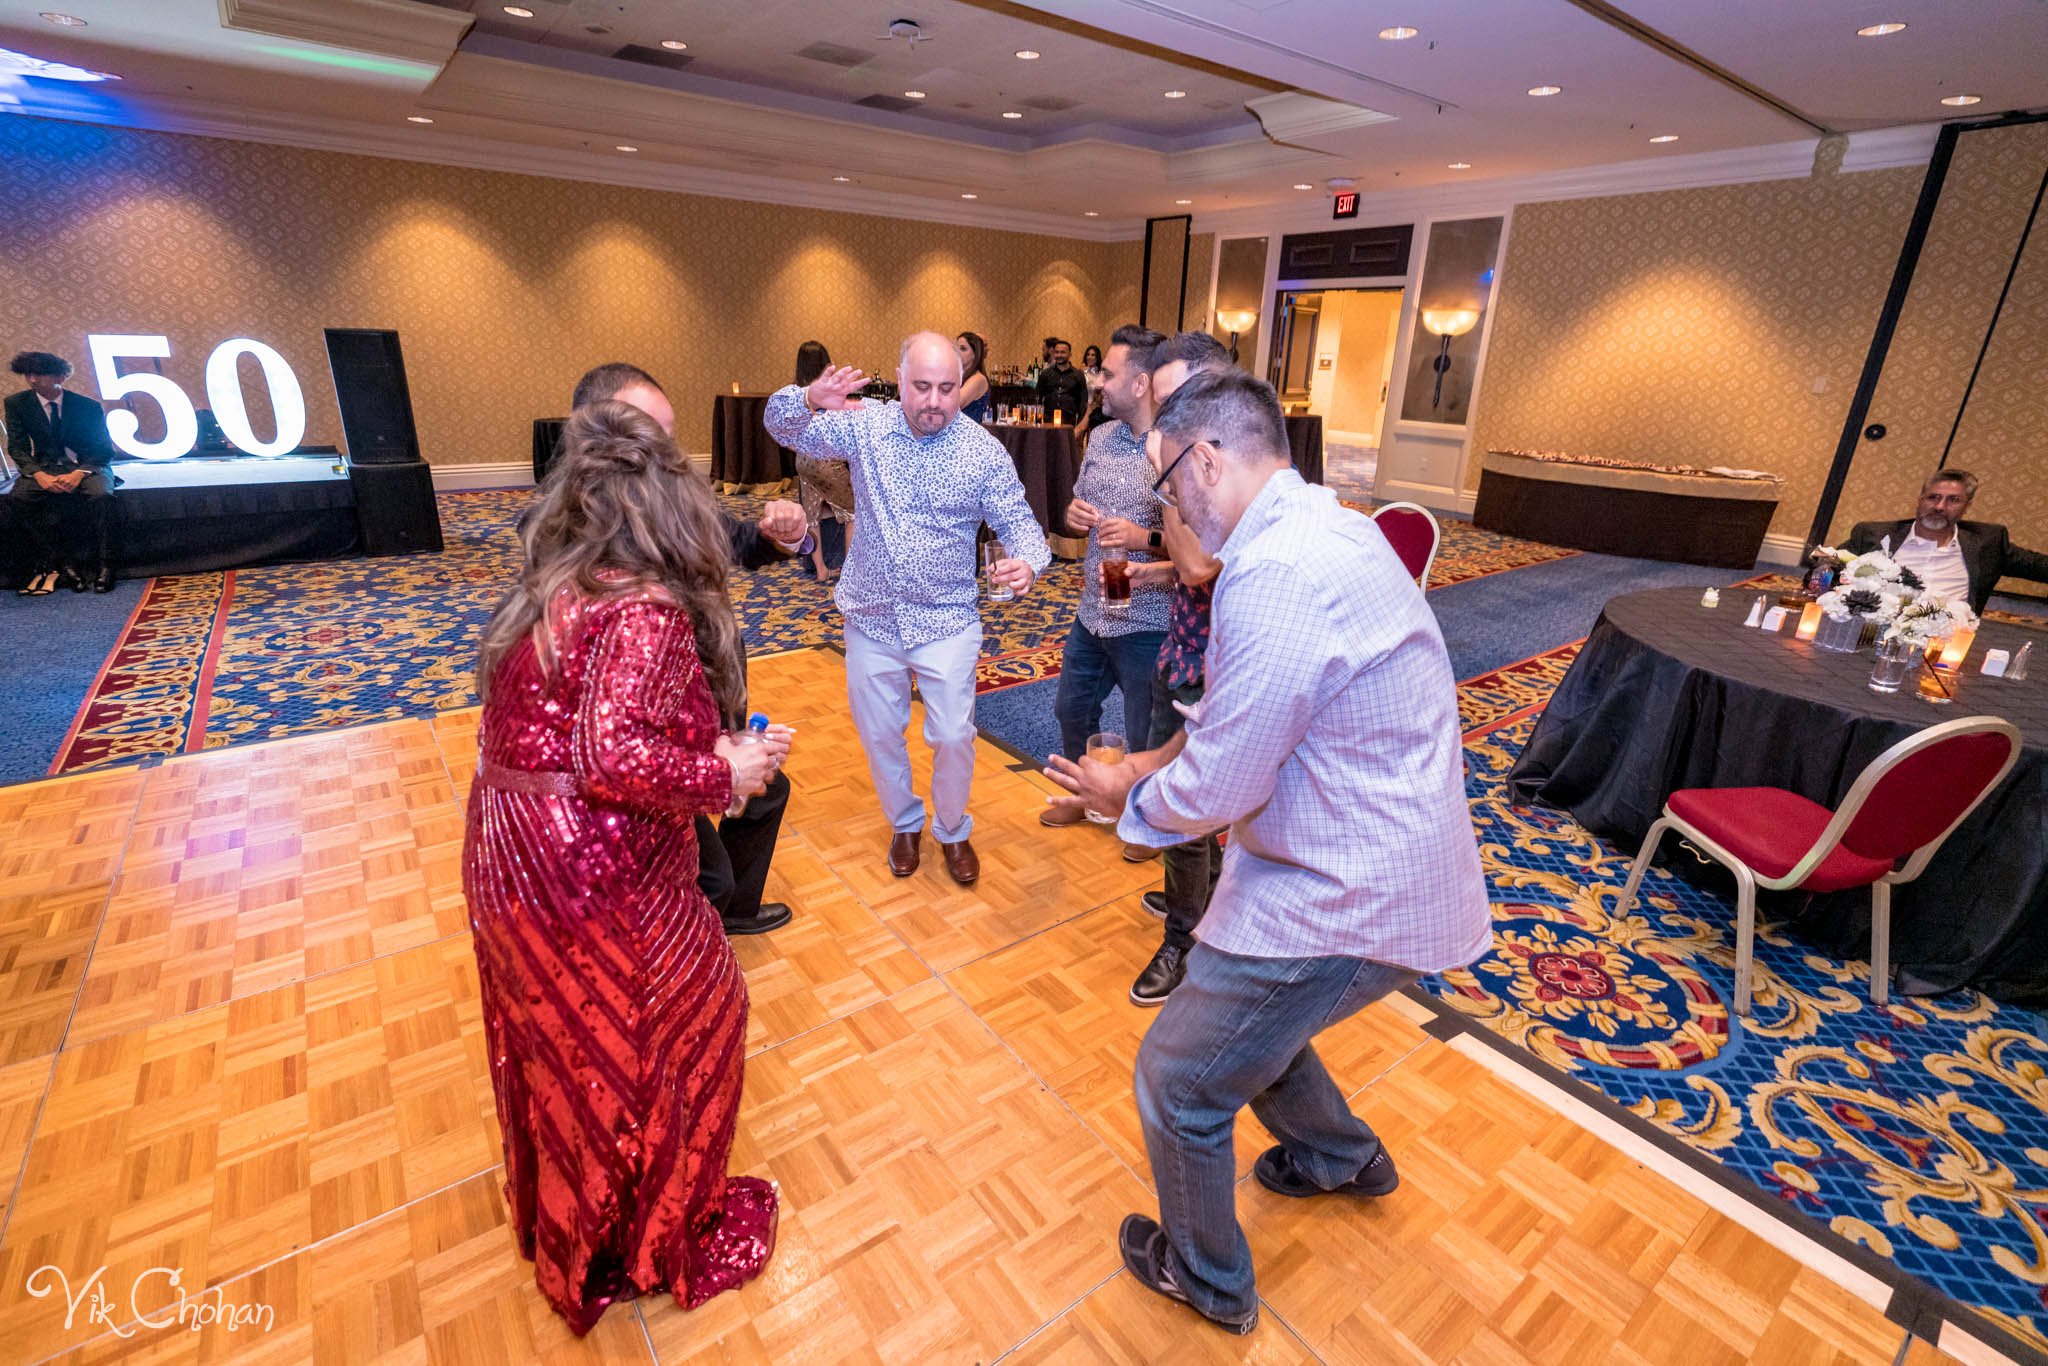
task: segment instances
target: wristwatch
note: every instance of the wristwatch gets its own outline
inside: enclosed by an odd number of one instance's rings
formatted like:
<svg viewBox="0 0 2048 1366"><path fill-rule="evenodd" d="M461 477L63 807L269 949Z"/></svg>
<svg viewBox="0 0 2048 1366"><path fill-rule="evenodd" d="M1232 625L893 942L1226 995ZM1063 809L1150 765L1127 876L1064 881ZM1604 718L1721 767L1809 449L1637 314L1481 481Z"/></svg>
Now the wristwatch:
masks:
<svg viewBox="0 0 2048 1366"><path fill-rule="evenodd" d="M1156 553L1164 550L1164 543L1162 531L1154 530L1148 534L1148 545L1150 550Z"/></svg>

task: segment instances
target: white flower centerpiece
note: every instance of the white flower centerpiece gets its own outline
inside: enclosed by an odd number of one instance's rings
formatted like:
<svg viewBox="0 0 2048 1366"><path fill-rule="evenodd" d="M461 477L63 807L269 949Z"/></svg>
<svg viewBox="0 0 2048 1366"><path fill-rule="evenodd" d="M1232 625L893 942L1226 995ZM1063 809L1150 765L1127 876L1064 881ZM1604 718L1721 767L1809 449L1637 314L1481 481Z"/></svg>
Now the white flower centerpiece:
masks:
<svg viewBox="0 0 2048 1366"><path fill-rule="evenodd" d="M1884 633L1884 639L1902 639L1923 652L1959 631L1975 631L1980 622L1967 603L1951 601L1938 594L1923 591L1901 606L1890 621Z"/></svg>
<svg viewBox="0 0 2048 1366"><path fill-rule="evenodd" d="M1815 559L1832 558L1840 567L1836 585L1816 599L1824 614L1813 641L1819 648L1853 653L1891 627L1908 604L1916 600L1920 587L1919 579L1885 552L1877 551L1856 555L1823 546L1815 552Z"/></svg>

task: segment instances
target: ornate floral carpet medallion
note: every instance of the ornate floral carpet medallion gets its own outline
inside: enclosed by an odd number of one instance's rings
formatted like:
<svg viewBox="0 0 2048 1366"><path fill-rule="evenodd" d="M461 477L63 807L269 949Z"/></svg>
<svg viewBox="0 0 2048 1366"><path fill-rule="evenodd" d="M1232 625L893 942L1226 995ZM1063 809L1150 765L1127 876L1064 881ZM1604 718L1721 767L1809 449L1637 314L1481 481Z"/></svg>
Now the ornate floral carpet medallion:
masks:
<svg viewBox="0 0 2048 1366"><path fill-rule="evenodd" d="M1796 925L1759 924L1753 1018L1733 1016L1733 906L1665 870L1691 854L1669 839L1636 907L1620 915L1617 900L1634 850L1618 850L1584 832L1566 813L1508 802L1503 780L1536 722L1520 695L1560 676L1571 647L1466 684L1468 794L1495 903L1495 947L1473 967L1424 980L1422 991L1436 1009L1509 1053L1591 1089L1617 1117L1766 1206L1803 1217L1824 1240L1972 1333L2021 1358L2048 1359L2048 1021L1969 991L1871 1005L1867 963L1830 960L1801 944Z"/></svg>

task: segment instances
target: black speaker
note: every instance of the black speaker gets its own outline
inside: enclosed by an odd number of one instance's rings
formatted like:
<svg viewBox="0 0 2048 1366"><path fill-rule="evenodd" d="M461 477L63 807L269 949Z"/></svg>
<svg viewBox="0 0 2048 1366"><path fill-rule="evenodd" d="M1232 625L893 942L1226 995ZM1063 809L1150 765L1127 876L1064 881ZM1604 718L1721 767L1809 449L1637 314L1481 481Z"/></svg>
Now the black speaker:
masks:
<svg viewBox="0 0 2048 1366"><path fill-rule="evenodd" d="M364 552L372 557L443 551L444 546L430 467L417 460L409 464L350 464L349 477L356 504Z"/></svg>
<svg viewBox="0 0 2048 1366"><path fill-rule="evenodd" d="M325 328L326 345L349 459L355 465L407 464L421 459L398 334L395 330Z"/></svg>

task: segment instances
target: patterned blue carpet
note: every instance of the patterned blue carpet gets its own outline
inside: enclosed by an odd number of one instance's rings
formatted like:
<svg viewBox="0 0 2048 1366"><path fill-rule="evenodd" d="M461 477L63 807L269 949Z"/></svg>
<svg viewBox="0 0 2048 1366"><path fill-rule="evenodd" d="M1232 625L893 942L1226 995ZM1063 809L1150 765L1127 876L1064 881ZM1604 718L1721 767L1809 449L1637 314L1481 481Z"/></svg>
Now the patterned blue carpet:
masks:
<svg viewBox="0 0 2048 1366"><path fill-rule="evenodd" d="M1632 856L1585 833L1564 813L1508 804L1503 781L1535 721L1524 716L1468 743L1468 789L1495 904L1495 948L1472 969L1427 980L1422 988L1439 1008L1595 1091L1652 1133L1750 1183L1751 1198L1804 1215L1852 1257L1895 1284L1909 1277L1954 1303L1936 1308L2023 1358L2048 1351L2048 1020L1970 991L1871 1005L1867 963L1834 961L1801 946L1794 927L1759 926L1753 1020L1733 1016L1734 915L1730 903L1663 870L1683 854L1673 840L1645 885L1645 903L1620 916L1616 905Z"/></svg>

